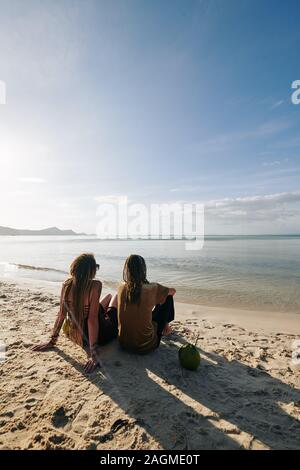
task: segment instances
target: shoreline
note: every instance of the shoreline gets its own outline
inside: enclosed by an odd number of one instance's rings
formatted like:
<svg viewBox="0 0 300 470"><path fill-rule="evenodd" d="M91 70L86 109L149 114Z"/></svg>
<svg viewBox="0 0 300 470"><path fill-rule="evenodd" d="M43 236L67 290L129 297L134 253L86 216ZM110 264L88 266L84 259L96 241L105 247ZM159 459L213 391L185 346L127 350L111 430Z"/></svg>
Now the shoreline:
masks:
<svg viewBox="0 0 300 470"><path fill-rule="evenodd" d="M0 281L0 339L6 348L5 357L0 364L0 449L129 449L199 450L207 449L300 449L300 365L292 362L293 342L300 337L299 326L295 325L296 315L284 314L282 321L263 312L228 309L176 303L176 315L171 335L163 339L159 349L145 356L129 354L120 349L117 340L101 348L101 368L89 375L84 373L85 356L82 350L70 342L61 334L57 345L53 350L43 353L33 353L30 349L31 345L47 339L56 316L59 302L57 285L50 287L48 281L33 285L31 280L21 284ZM197 337L201 358L199 370L193 372L180 368L177 351L185 342L195 343Z"/></svg>
<svg viewBox="0 0 300 470"><path fill-rule="evenodd" d="M207 319L213 320L216 324L226 321L237 325L244 328L273 333L295 333L300 335L300 314L293 312L273 312L264 310L248 309L238 307L220 306L215 306L177 301L175 295L176 316L180 321L184 321L188 315L200 321ZM37 290L59 296L61 283L42 280L34 280L26 278L12 279L7 280L0 277L0 282L10 285L15 285L21 288L25 287L30 290ZM110 283L104 283L103 288L103 294L114 291Z"/></svg>
<svg viewBox="0 0 300 470"><path fill-rule="evenodd" d="M245 317L249 315L257 320L258 324L262 326L268 327L267 323L273 319L269 317L273 317L282 328L287 323L292 324L294 329L300 334L300 310L291 311L282 310L278 307L275 309L263 309L256 305L253 309L244 304L231 304L218 302L214 304L213 303L188 301L185 296L180 296L177 291L175 298L176 305L179 307L177 312L182 312L185 310L192 311L202 317L206 310L217 320L223 318L222 313L223 312L225 320L227 316L242 325L251 326L252 322ZM46 292L50 292L55 295L60 295L61 282L39 279L34 279L20 276L15 278L0 276L0 282L15 285L21 288L25 286L29 289L40 289ZM103 289L102 294L111 293L116 291L118 283L111 281L103 281Z"/></svg>

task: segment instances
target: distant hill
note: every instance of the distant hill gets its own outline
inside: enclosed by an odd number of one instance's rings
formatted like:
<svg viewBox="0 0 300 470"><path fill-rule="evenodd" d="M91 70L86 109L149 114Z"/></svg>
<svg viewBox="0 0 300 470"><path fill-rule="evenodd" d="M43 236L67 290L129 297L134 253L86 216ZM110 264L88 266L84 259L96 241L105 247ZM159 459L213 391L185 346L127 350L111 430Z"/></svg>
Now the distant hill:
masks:
<svg viewBox="0 0 300 470"><path fill-rule="evenodd" d="M7 235L5 236L22 235L32 235L43 236L41 235L50 236L55 236L61 235L63 236L72 235L76 236L81 235L87 235L84 233L77 233L72 230L62 230L56 227L52 227L40 230L33 230L15 229L13 228L0 226L0 236Z"/></svg>

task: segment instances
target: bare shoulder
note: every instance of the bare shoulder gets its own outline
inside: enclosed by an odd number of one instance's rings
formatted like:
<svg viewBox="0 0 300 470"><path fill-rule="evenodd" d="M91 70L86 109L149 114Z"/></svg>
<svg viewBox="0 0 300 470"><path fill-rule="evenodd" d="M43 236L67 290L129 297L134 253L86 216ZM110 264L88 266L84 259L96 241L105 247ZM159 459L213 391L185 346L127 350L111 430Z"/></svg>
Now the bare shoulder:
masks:
<svg viewBox="0 0 300 470"><path fill-rule="evenodd" d="M121 290L125 288L126 287L126 283L123 281L119 283L118 286L118 290Z"/></svg>
<svg viewBox="0 0 300 470"><path fill-rule="evenodd" d="M72 285L72 278L70 278L66 279L62 284L61 289L61 295L63 296L68 288Z"/></svg>
<svg viewBox="0 0 300 470"><path fill-rule="evenodd" d="M146 284L143 284L143 287L148 290L156 290L158 286L158 284L154 282L150 282Z"/></svg>
<svg viewBox="0 0 300 470"><path fill-rule="evenodd" d="M152 288L157 291L159 291L163 290L168 289L168 288L161 284L157 282L153 283L152 284L153 287Z"/></svg>
<svg viewBox="0 0 300 470"><path fill-rule="evenodd" d="M62 285L62 289L67 287L71 285L73 280L71 277L69 278L68 278L64 281L63 281Z"/></svg>
<svg viewBox="0 0 300 470"><path fill-rule="evenodd" d="M91 291L96 292L101 292L102 288L102 282L100 280L94 279L91 282Z"/></svg>

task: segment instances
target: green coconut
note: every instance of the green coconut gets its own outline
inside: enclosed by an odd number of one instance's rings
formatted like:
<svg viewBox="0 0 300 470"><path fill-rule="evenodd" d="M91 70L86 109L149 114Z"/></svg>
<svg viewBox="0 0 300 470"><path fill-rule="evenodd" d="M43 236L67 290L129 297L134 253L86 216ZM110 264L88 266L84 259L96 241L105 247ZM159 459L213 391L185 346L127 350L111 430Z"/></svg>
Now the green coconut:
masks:
<svg viewBox="0 0 300 470"><path fill-rule="evenodd" d="M196 346L190 343L183 345L179 350L179 359L181 366L185 368L186 369L193 370L197 370L198 367L200 363L200 354Z"/></svg>

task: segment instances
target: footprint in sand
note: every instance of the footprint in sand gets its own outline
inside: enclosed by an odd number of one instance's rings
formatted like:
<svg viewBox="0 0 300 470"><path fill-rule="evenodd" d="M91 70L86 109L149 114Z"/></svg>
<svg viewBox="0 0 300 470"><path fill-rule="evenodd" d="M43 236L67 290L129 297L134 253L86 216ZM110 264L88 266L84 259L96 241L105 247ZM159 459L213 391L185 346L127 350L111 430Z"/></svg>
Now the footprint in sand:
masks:
<svg viewBox="0 0 300 470"><path fill-rule="evenodd" d="M6 411L8 412L4 412L0 414L0 417L12 418L14 416L14 412L10 411Z"/></svg>
<svg viewBox="0 0 300 470"><path fill-rule="evenodd" d="M72 426L72 430L77 433L80 434L84 434L82 433L86 430L88 421L90 420L90 416L88 413L84 412L80 412L75 418L73 421ZM96 421L95 421L92 423L92 427L96 427L100 424Z"/></svg>
<svg viewBox="0 0 300 470"><path fill-rule="evenodd" d="M101 443L112 440L114 436L114 434L124 427L126 428L124 429L128 428L129 424L129 420L127 419L117 419L112 425L110 429L107 433L100 435L98 438Z"/></svg>
<svg viewBox="0 0 300 470"><path fill-rule="evenodd" d="M26 403L31 404L32 404L36 402L36 398L32 397L27 399L26 398Z"/></svg>
<svg viewBox="0 0 300 470"><path fill-rule="evenodd" d="M53 425L58 428L66 426L69 420L68 416L66 414L65 408L62 406L61 406L53 413L52 418L51 420Z"/></svg>

